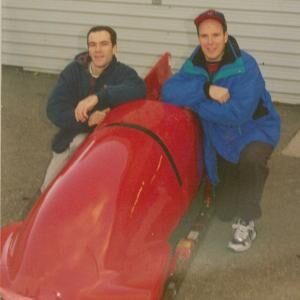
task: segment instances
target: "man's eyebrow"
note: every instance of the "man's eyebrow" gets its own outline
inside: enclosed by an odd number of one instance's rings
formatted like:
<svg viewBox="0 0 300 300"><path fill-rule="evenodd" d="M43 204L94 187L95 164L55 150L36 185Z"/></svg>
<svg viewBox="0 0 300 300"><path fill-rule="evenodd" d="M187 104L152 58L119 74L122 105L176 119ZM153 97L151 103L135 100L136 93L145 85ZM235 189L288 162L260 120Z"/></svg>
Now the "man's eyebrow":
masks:
<svg viewBox="0 0 300 300"><path fill-rule="evenodd" d="M111 43L111 41L107 40L103 40L105 41L88 41L88 43Z"/></svg>

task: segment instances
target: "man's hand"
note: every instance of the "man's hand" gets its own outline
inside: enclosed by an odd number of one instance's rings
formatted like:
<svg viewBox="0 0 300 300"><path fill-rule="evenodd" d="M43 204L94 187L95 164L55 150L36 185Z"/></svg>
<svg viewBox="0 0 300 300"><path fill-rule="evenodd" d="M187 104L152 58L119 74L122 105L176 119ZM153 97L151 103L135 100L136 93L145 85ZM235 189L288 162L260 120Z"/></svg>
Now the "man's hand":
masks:
<svg viewBox="0 0 300 300"><path fill-rule="evenodd" d="M230 98L230 94L228 89L220 86L214 85L210 85L209 88L209 94L210 98L220 103L226 103Z"/></svg>
<svg viewBox="0 0 300 300"><path fill-rule="evenodd" d="M95 107L98 102L98 97L95 95L90 95L82 100L78 103L75 109L75 118L77 122L82 122L82 123L88 120L89 116L88 117L88 112L89 112Z"/></svg>
<svg viewBox="0 0 300 300"><path fill-rule="evenodd" d="M98 110L93 112L89 117L88 124L91 127L97 125L103 121L107 114L110 110L110 108L107 108L101 111Z"/></svg>

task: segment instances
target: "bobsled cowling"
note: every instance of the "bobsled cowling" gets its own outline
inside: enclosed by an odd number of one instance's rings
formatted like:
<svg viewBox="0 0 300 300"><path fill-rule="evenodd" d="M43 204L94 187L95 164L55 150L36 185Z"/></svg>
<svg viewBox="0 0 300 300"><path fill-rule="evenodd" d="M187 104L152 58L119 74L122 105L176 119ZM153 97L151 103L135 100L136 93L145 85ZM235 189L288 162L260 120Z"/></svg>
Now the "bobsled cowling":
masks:
<svg viewBox="0 0 300 300"><path fill-rule="evenodd" d="M84 142L50 186L40 197L26 219L21 223L2 229L1 262L0 266L1 284L0 292L5 299L21 299L52 300L56 299L73 300L111 299L126 300L156 300L161 297L165 282L169 275L173 253L169 241L170 237L196 194L201 181L203 168L201 143L202 133L196 118L190 111L157 101L147 100L139 100L122 105L112 110L105 119Z"/></svg>

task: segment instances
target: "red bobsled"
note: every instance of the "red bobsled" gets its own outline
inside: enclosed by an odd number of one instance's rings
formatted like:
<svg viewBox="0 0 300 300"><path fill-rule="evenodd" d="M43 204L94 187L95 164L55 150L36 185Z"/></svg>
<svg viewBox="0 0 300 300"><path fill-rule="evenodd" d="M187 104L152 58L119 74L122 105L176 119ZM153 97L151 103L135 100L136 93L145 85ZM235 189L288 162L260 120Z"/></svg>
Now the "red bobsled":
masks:
<svg viewBox="0 0 300 300"><path fill-rule="evenodd" d="M68 300L159 300L163 295L166 284L174 274L178 258L178 254L170 244L170 238L198 191L203 172L201 139L202 133L196 118L190 111L153 100L138 100L113 109L102 124L90 135L50 186L39 198L26 219L22 222L5 227L1 230L0 293L4 299Z"/></svg>

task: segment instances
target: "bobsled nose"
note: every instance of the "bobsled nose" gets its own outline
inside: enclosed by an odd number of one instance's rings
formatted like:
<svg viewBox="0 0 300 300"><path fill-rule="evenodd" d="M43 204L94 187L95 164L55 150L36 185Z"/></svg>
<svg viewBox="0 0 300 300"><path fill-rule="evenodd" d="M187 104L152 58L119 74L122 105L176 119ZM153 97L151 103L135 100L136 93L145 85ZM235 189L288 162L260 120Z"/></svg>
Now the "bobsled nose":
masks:
<svg viewBox="0 0 300 300"><path fill-rule="evenodd" d="M104 282L94 287L85 291L79 296L78 300L100 300L98 299L113 300L117 299L120 300L150 300L152 299L150 290L125 286L120 283L116 282L115 283L109 282Z"/></svg>
<svg viewBox="0 0 300 300"><path fill-rule="evenodd" d="M122 285L122 283L116 280L112 279L113 275L108 273L101 277L103 277L100 283L95 286L80 291L79 296L71 295L67 295L62 292L46 289L41 289L38 296L33 298L20 295L5 288L0 288L0 293L1 299L6 300L76 300L74 299L83 300L97 300L101 299L110 300L151 300L151 292L148 290L139 288L135 288Z"/></svg>

